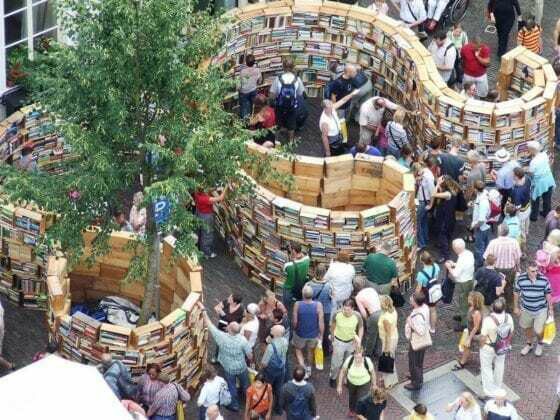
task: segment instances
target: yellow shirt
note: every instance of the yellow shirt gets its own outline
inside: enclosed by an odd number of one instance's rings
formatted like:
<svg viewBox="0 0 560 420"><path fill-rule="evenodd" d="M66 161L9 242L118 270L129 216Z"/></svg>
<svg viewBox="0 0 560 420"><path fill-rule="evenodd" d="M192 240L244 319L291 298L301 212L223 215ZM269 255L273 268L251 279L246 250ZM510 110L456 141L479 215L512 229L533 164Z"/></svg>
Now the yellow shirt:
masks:
<svg viewBox="0 0 560 420"><path fill-rule="evenodd" d="M344 315L342 311L340 311L336 314L335 318L336 326L335 324L334 334L335 338L345 342L352 340L356 336L358 327L360 320L360 316L357 312L353 312L352 316L348 317Z"/></svg>
<svg viewBox="0 0 560 420"><path fill-rule="evenodd" d="M391 313L387 312L383 312L378 321L378 328L379 336L382 341L385 341L386 333L384 325L384 321L388 321L391 326L391 338L394 340L398 340L398 332L397 325L398 315L396 309Z"/></svg>
<svg viewBox="0 0 560 420"><path fill-rule="evenodd" d="M416 413L411 413L407 420L435 420L433 416L429 413L428 413L425 415L420 415Z"/></svg>

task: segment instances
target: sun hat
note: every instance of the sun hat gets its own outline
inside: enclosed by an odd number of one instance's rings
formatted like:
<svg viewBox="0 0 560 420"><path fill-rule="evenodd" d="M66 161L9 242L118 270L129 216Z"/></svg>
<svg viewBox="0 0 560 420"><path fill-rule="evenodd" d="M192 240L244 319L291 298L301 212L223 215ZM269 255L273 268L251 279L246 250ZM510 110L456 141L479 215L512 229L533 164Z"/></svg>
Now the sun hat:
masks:
<svg viewBox="0 0 560 420"><path fill-rule="evenodd" d="M500 148L495 154L495 158L498 162L502 162L502 163L506 162L510 160L511 154L504 148Z"/></svg>
<svg viewBox="0 0 560 420"><path fill-rule="evenodd" d="M541 149L541 144L536 141L530 141L526 143L528 148L536 151L540 151Z"/></svg>

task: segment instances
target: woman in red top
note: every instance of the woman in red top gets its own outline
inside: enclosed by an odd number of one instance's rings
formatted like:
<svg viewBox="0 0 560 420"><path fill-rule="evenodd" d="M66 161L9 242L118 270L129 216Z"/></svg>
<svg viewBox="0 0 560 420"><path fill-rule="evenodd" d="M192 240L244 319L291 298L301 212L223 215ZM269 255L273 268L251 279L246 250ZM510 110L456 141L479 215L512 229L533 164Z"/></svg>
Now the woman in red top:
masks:
<svg viewBox="0 0 560 420"><path fill-rule="evenodd" d="M207 258L214 258L216 255L214 251L214 233L213 229L214 223L213 204L224 200L227 187L217 196L212 196L207 193L200 190L194 193L193 197L195 202L196 214L202 223L198 233L199 248Z"/></svg>
<svg viewBox="0 0 560 420"><path fill-rule="evenodd" d="M246 400L244 420L251 420L255 419L262 420L270 420L273 404L272 386L264 381L264 377L262 373L258 373L255 377L253 384L246 390Z"/></svg>
<svg viewBox="0 0 560 420"><path fill-rule="evenodd" d="M266 95L258 94L253 101L254 111L249 121L249 129L254 130L260 129L267 130L266 134L261 137L254 140L257 144L262 145L269 148L273 148L275 145L274 141L275 137L273 130L276 124L275 117L275 112L273 108L268 105Z"/></svg>

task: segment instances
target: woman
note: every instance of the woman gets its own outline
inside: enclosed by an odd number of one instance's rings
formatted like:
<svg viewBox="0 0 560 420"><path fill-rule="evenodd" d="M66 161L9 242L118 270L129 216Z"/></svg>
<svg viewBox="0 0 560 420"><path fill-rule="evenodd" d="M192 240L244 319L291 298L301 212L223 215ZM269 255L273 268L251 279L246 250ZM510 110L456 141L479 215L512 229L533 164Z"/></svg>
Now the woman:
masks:
<svg viewBox="0 0 560 420"><path fill-rule="evenodd" d="M453 238L455 238L454 233L456 222L455 212L456 212L458 196L461 191L460 185L447 175L438 178L436 186L436 191L432 196L432 201L429 206L429 210L435 206L438 243L440 258L438 264L450 259L450 245Z"/></svg>
<svg viewBox="0 0 560 420"><path fill-rule="evenodd" d="M388 153L398 159L400 158L402 149L405 145L409 145L409 141L408 136L403 124L406 115L406 111L400 107L394 113L392 121L388 122L385 128L385 134L388 140Z"/></svg>
<svg viewBox="0 0 560 420"><path fill-rule="evenodd" d="M199 420L206 420L206 412L209 407L213 405L220 405L220 394L223 390L227 390L227 383L222 377L218 376L215 369L211 366L207 366L201 377L201 381L203 384L197 402L199 409Z"/></svg>
<svg viewBox="0 0 560 420"><path fill-rule="evenodd" d="M372 388L370 395L366 398L363 398L358 401L357 408L357 414L356 418L359 420L385 420L385 411L387 404L387 394L384 388Z"/></svg>
<svg viewBox="0 0 560 420"><path fill-rule="evenodd" d="M454 413L454 420L482 420L481 411L480 407L474 397L470 392L463 392L461 396L447 406L446 411Z"/></svg>
<svg viewBox="0 0 560 420"><path fill-rule="evenodd" d="M262 77L260 69L256 66L255 67L256 62L253 54L248 54L245 58L245 66L240 70L239 77L239 95L240 117L244 118L251 114L252 107L254 98L255 98L258 84Z"/></svg>
<svg viewBox="0 0 560 420"><path fill-rule="evenodd" d="M315 274L311 282L306 283L313 289L313 300L319 302L323 305L324 321L325 326L322 343L324 353L328 355L332 353L332 344L328 338L330 331L329 327L332 310L332 288L331 284L327 282L327 278L325 275L327 270L325 264L320 263L315 269Z"/></svg>
<svg viewBox="0 0 560 420"><path fill-rule="evenodd" d="M454 371L460 370L464 368L470 357L472 351L471 350L473 342L478 342L480 334L483 316L485 315L484 296L479 292L473 291L468 294L468 303L469 307L467 315L467 325L468 335L466 340L463 344L463 353L460 359L452 369Z"/></svg>
<svg viewBox="0 0 560 420"><path fill-rule="evenodd" d="M287 310L280 300L278 300L275 293L270 290L266 290L264 295L259 302L259 308L258 317L260 322L258 340L261 352L265 350L262 348L266 346L266 339L270 334L270 330L274 323L274 311L279 310L283 315L287 315Z"/></svg>
<svg viewBox="0 0 560 420"><path fill-rule="evenodd" d="M383 354L387 354L395 360L396 352L398 341L398 330L397 328L398 314L393 305L392 299L386 295L382 295L380 298L380 304L382 313L378 321L378 329L379 337L381 341L382 351ZM396 370L396 364L395 362L393 373L389 373L381 372L384 386L387 389L392 387L398 383L398 378Z"/></svg>
<svg viewBox="0 0 560 420"><path fill-rule="evenodd" d="M453 30L448 31L447 36L448 38L456 48L459 53L461 49L464 45L468 43L468 37L466 32L464 31L460 22L458 22L453 25Z"/></svg>
<svg viewBox="0 0 560 420"><path fill-rule="evenodd" d="M147 216L146 209L145 207L141 208L140 206L144 200L143 193L139 191L134 194L133 199L133 204L130 211L129 217L129 221L132 227L133 232L141 236L145 235L146 222Z"/></svg>
<svg viewBox="0 0 560 420"><path fill-rule="evenodd" d="M553 229L547 237L542 246L542 250L537 251L536 259L541 272L547 276L552 290L551 297L553 303L557 303L560 302L560 229Z"/></svg>
<svg viewBox="0 0 560 420"><path fill-rule="evenodd" d="M337 156L345 153L345 148L343 142L343 138L339 118L336 111L352 98L359 93L359 89L354 91L334 103L328 99L323 100L323 111L320 118L319 125L321 132L325 156Z"/></svg>
<svg viewBox="0 0 560 420"><path fill-rule="evenodd" d="M270 420L272 415L273 399L272 386L265 382L264 376L262 373L258 373L255 377L254 382L249 387L246 392L246 399L244 420Z"/></svg>
<svg viewBox="0 0 560 420"><path fill-rule="evenodd" d="M249 120L249 128L252 130L266 130L266 134L258 138L253 139L256 143L268 148L273 148L275 145L275 134L273 129L276 124L275 109L268 105L266 95L258 94L255 98L253 102L254 107L253 112Z"/></svg>
<svg viewBox="0 0 560 420"><path fill-rule="evenodd" d="M244 315L244 309L241 303L243 299L243 296L239 294L231 294L228 298L223 301L218 303L214 308L214 310L219 317L219 320L217 326L220 330L225 332L229 323L234 322L241 323ZM214 358L212 359L212 363L216 363L219 348L216 345L216 350Z"/></svg>
<svg viewBox="0 0 560 420"><path fill-rule="evenodd" d="M427 407L423 404L416 404L413 409L411 413L408 417L407 420L435 420L432 414L429 413Z"/></svg>
<svg viewBox="0 0 560 420"><path fill-rule="evenodd" d="M147 364L146 373L141 376L138 383L138 395L137 399L146 411L148 409L154 400L156 393L164 387L165 383L158 378L162 370L159 365L154 363Z"/></svg>
<svg viewBox="0 0 560 420"><path fill-rule="evenodd" d="M251 303L247 305L246 311L241 325L241 335L245 337L247 340L252 351L257 341L260 321L258 317L259 307L256 303Z"/></svg>
<svg viewBox="0 0 560 420"><path fill-rule="evenodd" d="M530 221L537 221L539 213L540 203L542 197L542 209L541 216L546 217L551 209L551 204L552 192L556 185L550 165L550 161L546 152L541 151L541 145L536 141L528 141L527 146L532 157L528 170L532 175L531 210Z"/></svg>
<svg viewBox="0 0 560 420"><path fill-rule="evenodd" d="M489 0L487 8L487 16L489 20L494 19L498 37L498 47L497 54L499 58L506 53L509 39L509 35L515 21L516 14L521 18L521 11L518 0Z"/></svg>
<svg viewBox="0 0 560 420"><path fill-rule="evenodd" d="M349 408L348 417L354 417L356 412L358 399L365 395L370 387L376 383L376 379L374 365L369 357L365 357L363 348L359 345L353 354L346 359L339 373L338 379L337 390L338 395L342 396L342 388L343 384L347 384L349 395Z"/></svg>
<svg viewBox="0 0 560 420"><path fill-rule="evenodd" d="M430 318L430 332L434 334L437 322L437 311L436 306L437 302L431 303L429 301L429 282L434 279L438 279L440 271L439 265L435 263L431 254L427 251L421 251L420 260L423 265L422 269L418 271L416 279L417 284L416 289L417 292L422 292L426 298L426 302L429 308Z"/></svg>
<svg viewBox="0 0 560 420"><path fill-rule="evenodd" d="M412 149L409 145L405 145L401 150L401 155L399 159L397 160L399 164L400 164L410 170L414 162L414 158Z"/></svg>

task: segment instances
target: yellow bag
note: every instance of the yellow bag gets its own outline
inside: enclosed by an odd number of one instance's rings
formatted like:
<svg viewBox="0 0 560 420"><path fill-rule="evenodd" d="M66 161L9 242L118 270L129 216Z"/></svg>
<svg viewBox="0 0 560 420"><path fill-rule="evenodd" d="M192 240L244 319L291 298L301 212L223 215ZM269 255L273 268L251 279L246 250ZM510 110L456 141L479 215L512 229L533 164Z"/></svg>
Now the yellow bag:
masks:
<svg viewBox="0 0 560 420"><path fill-rule="evenodd" d="M465 343L467 342L469 334L467 328L465 328L461 334L459 341L458 346L460 352L464 352L465 347Z"/></svg>
<svg viewBox="0 0 560 420"><path fill-rule="evenodd" d="M319 342L315 348L314 352L315 360L315 366L317 370L323 370L324 366L324 354L321 341Z"/></svg>
<svg viewBox="0 0 560 420"><path fill-rule="evenodd" d="M553 317L549 317L546 322L544 329L542 342L548 345L552 344L556 334L556 327L555 322Z"/></svg>
<svg viewBox="0 0 560 420"><path fill-rule="evenodd" d="M177 403L176 414L176 420L185 420L185 414L183 402L180 399Z"/></svg>
<svg viewBox="0 0 560 420"><path fill-rule="evenodd" d="M248 368L248 373L250 385L251 383L252 385L258 372L254 369L252 368Z"/></svg>
<svg viewBox="0 0 560 420"><path fill-rule="evenodd" d="M340 118L339 120L340 132L343 138L343 143L347 143L348 141L348 133L346 121L344 118Z"/></svg>

